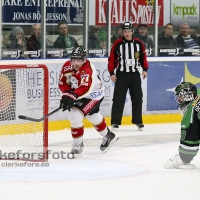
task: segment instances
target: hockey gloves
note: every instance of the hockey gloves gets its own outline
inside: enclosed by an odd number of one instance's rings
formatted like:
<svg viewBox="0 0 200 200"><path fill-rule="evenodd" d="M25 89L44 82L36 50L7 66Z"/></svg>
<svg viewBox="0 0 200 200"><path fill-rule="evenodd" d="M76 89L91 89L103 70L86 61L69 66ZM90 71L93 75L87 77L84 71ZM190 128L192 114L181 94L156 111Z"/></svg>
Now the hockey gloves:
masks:
<svg viewBox="0 0 200 200"><path fill-rule="evenodd" d="M63 93L62 99L60 101L60 109L61 107L62 111L66 111L67 109L69 112L74 105L75 100L79 97L74 93L70 91L65 91L67 92Z"/></svg>

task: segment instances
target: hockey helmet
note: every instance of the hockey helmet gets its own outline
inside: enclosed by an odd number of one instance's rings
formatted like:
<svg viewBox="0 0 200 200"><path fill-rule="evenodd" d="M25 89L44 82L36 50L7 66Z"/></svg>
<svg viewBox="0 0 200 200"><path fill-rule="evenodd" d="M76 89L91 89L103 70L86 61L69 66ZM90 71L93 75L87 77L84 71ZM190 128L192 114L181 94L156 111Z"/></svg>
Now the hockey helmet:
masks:
<svg viewBox="0 0 200 200"><path fill-rule="evenodd" d="M71 59L79 59L86 60L87 53L84 47L82 46L77 46L79 47L75 47L72 52L71 55Z"/></svg>
<svg viewBox="0 0 200 200"><path fill-rule="evenodd" d="M124 30L127 30L128 29L133 31L134 26L133 25L131 22L125 22L122 26L123 31Z"/></svg>
<svg viewBox="0 0 200 200"><path fill-rule="evenodd" d="M195 85L189 82L184 82L180 83L180 84L176 86L175 91L175 99L181 109L188 105L190 102L194 100L197 95L197 89Z"/></svg>

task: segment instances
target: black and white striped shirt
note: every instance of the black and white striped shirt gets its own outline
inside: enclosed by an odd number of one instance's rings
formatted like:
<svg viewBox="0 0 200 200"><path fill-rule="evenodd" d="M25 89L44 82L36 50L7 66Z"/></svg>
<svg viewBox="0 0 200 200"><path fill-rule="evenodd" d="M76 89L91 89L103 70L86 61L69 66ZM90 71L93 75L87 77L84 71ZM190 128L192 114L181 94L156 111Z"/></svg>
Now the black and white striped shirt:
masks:
<svg viewBox="0 0 200 200"><path fill-rule="evenodd" d="M185 44L185 48L190 49L200 49L200 47L193 38L189 35L188 37L184 37L182 36L183 39Z"/></svg>
<svg viewBox="0 0 200 200"><path fill-rule="evenodd" d="M128 41L123 37L114 42L114 43L111 50L108 62L108 69L111 75L115 74L114 73L115 68L120 71L123 72L134 72L141 66L143 69L143 71L147 71L148 67L148 65L146 57L146 50L144 46L143 42L136 38L134 38L130 41Z"/></svg>

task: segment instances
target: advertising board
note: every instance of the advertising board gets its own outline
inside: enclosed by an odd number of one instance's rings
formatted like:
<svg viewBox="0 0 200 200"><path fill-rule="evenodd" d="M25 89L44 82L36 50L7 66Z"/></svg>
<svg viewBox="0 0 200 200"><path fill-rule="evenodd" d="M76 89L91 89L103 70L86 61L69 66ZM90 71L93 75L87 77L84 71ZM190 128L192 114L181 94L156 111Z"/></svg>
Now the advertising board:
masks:
<svg viewBox="0 0 200 200"><path fill-rule="evenodd" d="M154 5L154 1L142 0L129 0L131 1L123 0L114 0L116 1L111 1L111 21L112 25L117 25L126 21L131 21L135 24L143 23L147 24L151 27L154 23L154 11L153 7ZM105 0L96 0L96 6L97 10L95 18L96 18L96 25L106 25L106 13L107 1ZM163 4L163 0L158 0L158 26L163 26L163 9L164 11Z"/></svg>
<svg viewBox="0 0 200 200"><path fill-rule="evenodd" d="M200 87L200 73L199 62L197 61L186 61L188 62L180 61L172 61L168 62L149 62L149 67L150 69L148 73L147 88L148 88L147 93L147 111L156 111L160 112L166 110L177 110L178 108L176 101L175 102L174 90L177 85L183 81L187 81L191 82L197 86L198 87Z"/></svg>
<svg viewBox="0 0 200 200"><path fill-rule="evenodd" d="M2 23L5 24L11 24L9 23L16 24L24 23L28 24L39 23L41 22L41 2L44 0L19 0L15 1L11 0L1 0L2 2ZM46 23L49 24L56 24L60 21L66 21L67 23L82 24L83 22L83 0L74 0L76 1L68 0L46 0Z"/></svg>
<svg viewBox="0 0 200 200"><path fill-rule="evenodd" d="M170 1L171 5L170 20L173 25L179 27L181 23L187 23L191 26L189 27L198 27L199 25L199 0L189 0L191 1L185 0L178 1L176 0L172 0Z"/></svg>
<svg viewBox="0 0 200 200"><path fill-rule="evenodd" d="M188 81L194 83L199 89L200 85L200 71L198 57L192 58L175 57L173 58L166 58L148 58L149 66L148 75L147 79L142 81L143 97L143 113L160 113L177 112L178 107L174 97L174 89L180 82L184 81ZM47 66L49 73L49 112L50 112L59 107L61 97L61 93L58 88L58 80L60 71L63 64L66 60L64 58L59 60L43 60L42 62ZM105 96L104 100L101 105L101 113L105 116L110 116L111 112L112 100L114 88L114 83L110 81L110 76L107 69L107 58L103 59L90 59L96 67L97 73L100 77L104 85L105 89ZM28 102L23 103L18 101L17 95L19 95L22 93L18 93L16 96L16 101L15 112L13 120L12 118L12 123L18 123L19 121L15 116L20 115L22 110L26 109L26 115L30 114L28 113L29 109L33 109L37 111L42 108L41 105L36 103L32 104ZM127 94L126 101L123 116L131 116L131 101L130 96L128 91ZM67 119L68 115L68 111L64 112L60 111L56 115L52 115L49 119L50 121L61 120ZM31 99L30 95L34 93L34 99L40 99L41 93L37 91L37 97L35 92L33 93L30 92L30 89L27 85L27 91L25 91L27 95L27 99ZM10 62L20 63L22 64L28 61L17 60L19 61L8 61ZM34 64L38 62L37 60L30 60L28 64ZM38 82L29 76L30 80L24 81L27 82L33 81ZM20 84L17 82L21 80L16 79L16 86ZM41 89L40 84L39 83L36 89ZM0 123L3 123L4 119L0 119ZM6 61L2 61L1 64L8 62ZM40 80L39 78L36 79Z"/></svg>

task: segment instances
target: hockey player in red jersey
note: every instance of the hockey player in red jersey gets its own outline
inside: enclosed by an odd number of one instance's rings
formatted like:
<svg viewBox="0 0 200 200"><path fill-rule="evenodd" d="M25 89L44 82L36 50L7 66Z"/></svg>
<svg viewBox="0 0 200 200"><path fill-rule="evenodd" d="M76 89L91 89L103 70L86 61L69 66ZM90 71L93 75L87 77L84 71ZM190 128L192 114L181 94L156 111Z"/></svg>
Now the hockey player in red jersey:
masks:
<svg viewBox="0 0 200 200"><path fill-rule="evenodd" d="M62 98L60 102L60 108L64 111L69 110L68 118L71 124L71 132L73 139L73 147L70 154L73 154L73 157L78 157L80 156L84 146L83 143L83 137L84 131L83 118L85 117L93 124L95 128L103 137L103 141L100 147L101 151L105 152L115 143L118 138L109 129L106 124L104 117L100 114L99 109L100 105L103 100L104 96L104 89L101 81L97 74L95 67L86 57L87 54L85 48L81 46L74 48L71 54L71 59L64 63L61 72L59 80L59 87L62 93Z"/></svg>

